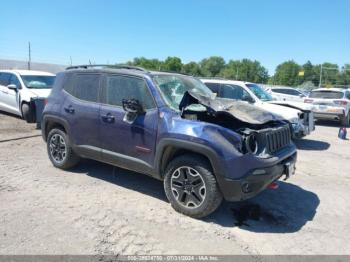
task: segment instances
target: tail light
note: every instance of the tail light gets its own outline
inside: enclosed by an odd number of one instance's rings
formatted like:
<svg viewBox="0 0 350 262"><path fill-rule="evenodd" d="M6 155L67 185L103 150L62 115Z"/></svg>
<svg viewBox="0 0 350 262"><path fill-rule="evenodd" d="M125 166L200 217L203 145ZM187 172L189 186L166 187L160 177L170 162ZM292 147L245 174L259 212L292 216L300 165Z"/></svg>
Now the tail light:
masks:
<svg viewBox="0 0 350 262"><path fill-rule="evenodd" d="M313 103L313 99L306 99L305 98L304 103Z"/></svg>
<svg viewBox="0 0 350 262"><path fill-rule="evenodd" d="M343 105L341 106L346 105L349 103L347 101L343 100L334 100L333 102L338 105Z"/></svg>

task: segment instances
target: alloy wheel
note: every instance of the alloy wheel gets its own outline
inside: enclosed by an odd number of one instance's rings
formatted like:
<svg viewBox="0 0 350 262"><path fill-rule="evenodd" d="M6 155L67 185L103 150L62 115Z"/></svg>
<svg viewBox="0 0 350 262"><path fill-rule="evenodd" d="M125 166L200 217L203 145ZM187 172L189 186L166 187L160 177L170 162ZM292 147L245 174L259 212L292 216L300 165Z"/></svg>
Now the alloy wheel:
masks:
<svg viewBox="0 0 350 262"><path fill-rule="evenodd" d="M55 134L51 137L49 146L50 150L50 153L52 158L55 162L60 164L61 163L65 160L67 153L67 149L65 141L63 137L59 134Z"/></svg>
<svg viewBox="0 0 350 262"><path fill-rule="evenodd" d="M206 195L206 187L203 178L199 172L193 168L186 166L177 168L172 174L171 177L171 190L175 198L179 204L187 208L196 208L200 206L204 202Z"/></svg>

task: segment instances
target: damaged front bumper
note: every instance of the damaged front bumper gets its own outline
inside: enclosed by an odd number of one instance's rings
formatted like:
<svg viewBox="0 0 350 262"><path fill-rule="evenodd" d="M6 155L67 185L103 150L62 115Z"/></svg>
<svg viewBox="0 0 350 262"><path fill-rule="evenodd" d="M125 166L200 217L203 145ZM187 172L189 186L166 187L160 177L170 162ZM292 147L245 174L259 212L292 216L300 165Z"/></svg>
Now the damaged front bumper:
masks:
<svg viewBox="0 0 350 262"><path fill-rule="evenodd" d="M293 140L294 139L299 139L305 136L310 134L311 132L315 130L314 112L309 112L308 113L304 113L302 118L300 118L298 122L294 123L291 123L292 133Z"/></svg>
<svg viewBox="0 0 350 262"><path fill-rule="evenodd" d="M284 180L288 179L295 171L295 165L297 157L296 152L294 154L272 166L262 168L258 168L250 171L247 175L240 179L232 179L224 178L224 181L221 181L221 190L226 200L234 202L239 201L245 200L251 198L255 196L268 187L272 183L284 176L285 176Z"/></svg>

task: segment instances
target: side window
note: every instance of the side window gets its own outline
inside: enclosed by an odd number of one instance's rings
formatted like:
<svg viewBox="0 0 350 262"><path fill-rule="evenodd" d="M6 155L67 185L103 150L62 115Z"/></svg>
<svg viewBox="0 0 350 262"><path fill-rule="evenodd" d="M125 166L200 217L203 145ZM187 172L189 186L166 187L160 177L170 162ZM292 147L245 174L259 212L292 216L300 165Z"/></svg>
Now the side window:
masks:
<svg viewBox="0 0 350 262"><path fill-rule="evenodd" d="M298 96L302 93L299 93L297 90L291 89L286 90L289 92L287 93L294 96Z"/></svg>
<svg viewBox="0 0 350 262"><path fill-rule="evenodd" d="M74 92L73 93L72 95L79 99L86 101L92 102L96 102L98 101L98 97L100 82L101 76L98 74L77 74L74 78L73 82L74 84L73 90L69 90Z"/></svg>
<svg viewBox="0 0 350 262"><path fill-rule="evenodd" d="M285 94L285 92L282 92L285 90L281 89L272 89L272 92L275 93Z"/></svg>
<svg viewBox="0 0 350 262"><path fill-rule="evenodd" d="M10 78L11 74L7 73L0 73L0 85L4 86L8 86L10 81Z"/></svg>
<svg viewBox="0 0 350 262"><path fill-rule="evenodd" d="M9 84L13 84L16 85L17 88L21 88L21 85L19 80L17 76L13 74L12 73L10 79Z"/></svg>
<svg viewBox="0 0 350 262"><path fill-rule="evenodd" d="M68 93L74 96L74 84L73 80L74 78L72 74L67 74L64 76L63 85L63 89Z"/></svg>
<svg viewBox="0 0 350 262"><path fill-rule="evenodd" d="M219 95L220 88L220 84L214 83L205 83L206 86L213 92L218 94Z"/></svg>
<svg viewBox="0 0 350 262"><path fill-rule="evenodd" d="M350 100L350 91L347 91L345 95L346 98Z"/></svg>
<svg viewBox="0 0 350 262"><path fill-rule="evenodd" d="M144 80L140 78L118 75L108 75L106 83L106 89L104 92L105 99L105 103L110 104L108 105L122 106L122 99L137 99L142 105L144 109L148 109L155 108L153 97L152 97Z"/></svg>
<svg viewBox="0 0 350 262"><path fill-rule="evenodd" d="M236 85L223 84L221 87L221 97L226 98L240 100L248 100L250 97L249 93L241 87Z"/></svg>

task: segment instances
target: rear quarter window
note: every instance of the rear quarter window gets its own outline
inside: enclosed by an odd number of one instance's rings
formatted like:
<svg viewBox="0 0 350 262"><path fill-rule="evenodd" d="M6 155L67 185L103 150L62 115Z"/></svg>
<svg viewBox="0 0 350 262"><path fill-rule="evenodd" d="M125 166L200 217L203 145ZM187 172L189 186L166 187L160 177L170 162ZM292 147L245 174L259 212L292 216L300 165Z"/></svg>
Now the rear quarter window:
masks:
<svg viewBox="0 0 350 262"><path fill-rule="evenodd" d="M100 74L76 74L74 75L67 75L67 78L65 82L64 89L66 92L77 98L81 100L92 102L98 102L98 98L99 90L100 86L101 76Z"/></svg>

